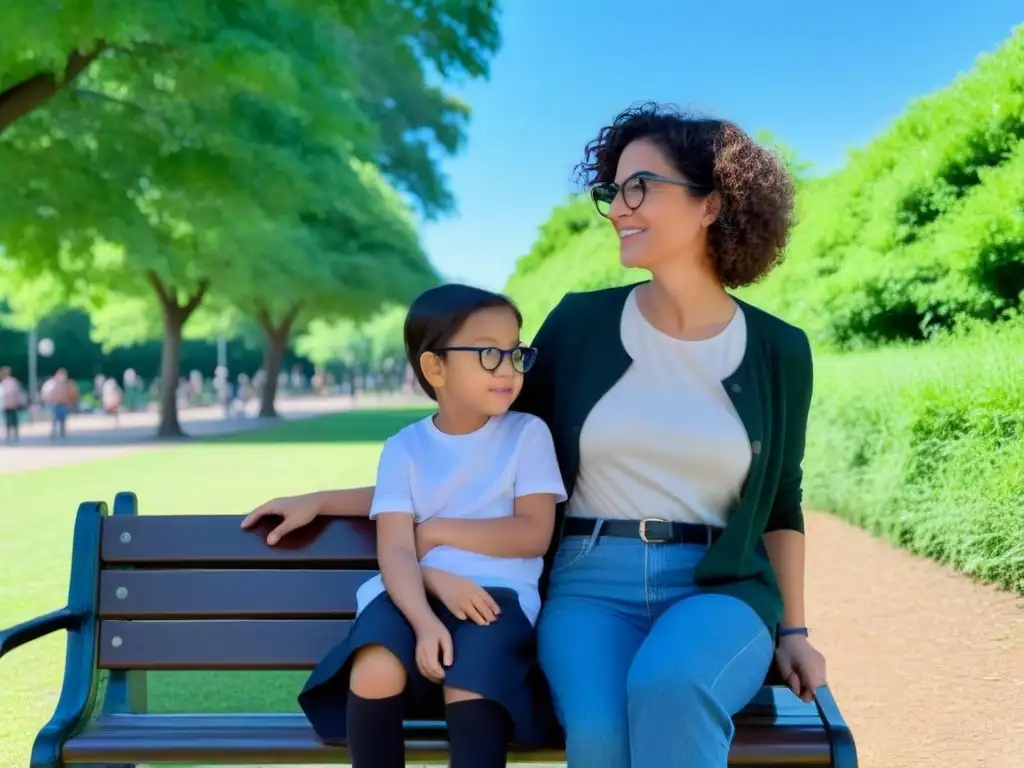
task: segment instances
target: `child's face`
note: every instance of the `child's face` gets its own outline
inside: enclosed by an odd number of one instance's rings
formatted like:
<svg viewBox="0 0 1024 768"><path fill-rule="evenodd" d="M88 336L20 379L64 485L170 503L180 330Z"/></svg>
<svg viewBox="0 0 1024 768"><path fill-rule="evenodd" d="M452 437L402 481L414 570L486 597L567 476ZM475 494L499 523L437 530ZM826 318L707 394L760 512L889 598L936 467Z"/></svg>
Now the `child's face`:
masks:
<svg viewBox="0 0 1024 768"><path fill-rule="evenodd" d="M505 414L522 389L523 374L515 370L510 354L506 354L497 368L491 372L482 363L482 353L474 349L455 350L451 348L462 347L485 349L483 363L490 363L497 357L494 350L512 350L520 346L520 329L514 313L508 307L493 307L480 310L471 315L446 346L449 350L441 357L426 355L423 361L425 375L437 392L440 404L473 411L482 415L493 416Z"/></svg>

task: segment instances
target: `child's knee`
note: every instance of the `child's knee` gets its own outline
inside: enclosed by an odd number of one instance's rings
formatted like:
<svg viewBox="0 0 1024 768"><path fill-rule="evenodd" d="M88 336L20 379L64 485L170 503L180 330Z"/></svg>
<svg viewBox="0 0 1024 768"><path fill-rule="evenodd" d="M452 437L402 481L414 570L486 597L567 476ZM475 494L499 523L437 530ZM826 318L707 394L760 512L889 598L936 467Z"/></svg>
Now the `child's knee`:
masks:
<svg viewBox="0 0 1024 768"><path fill-rule="evenodd" d="M484 698L481 694L474 692L445 685L443 688L445 704L450 704L465 701L480 699Z"/></svg>
<svg viewBox="0 0 1024 768"><path fill-rule="evenodd" d="M363 698L372 699L386 698L401 694L405 689L407 681L407 674L403 665L393 653L382 645L369 645L358 650L353 661L350 679L350 691Z"/></svg>

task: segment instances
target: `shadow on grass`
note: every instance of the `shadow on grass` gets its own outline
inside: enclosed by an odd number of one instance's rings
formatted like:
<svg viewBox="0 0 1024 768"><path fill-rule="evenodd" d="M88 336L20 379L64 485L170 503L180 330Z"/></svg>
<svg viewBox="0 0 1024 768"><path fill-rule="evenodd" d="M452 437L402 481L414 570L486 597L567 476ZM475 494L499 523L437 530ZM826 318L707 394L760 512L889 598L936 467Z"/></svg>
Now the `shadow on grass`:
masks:
<svg viewBox="0 0 1024 768"><path fill-rule="evenodd" d="M433 409L426 407L414 408L389 408L358 410L293 421L282 421L278 424L261 429L220 436L196 439L198 443L212 444L237 443L257 444L278 443L330 443L353 442L381 442L412 422L426 417Z"/></svg>

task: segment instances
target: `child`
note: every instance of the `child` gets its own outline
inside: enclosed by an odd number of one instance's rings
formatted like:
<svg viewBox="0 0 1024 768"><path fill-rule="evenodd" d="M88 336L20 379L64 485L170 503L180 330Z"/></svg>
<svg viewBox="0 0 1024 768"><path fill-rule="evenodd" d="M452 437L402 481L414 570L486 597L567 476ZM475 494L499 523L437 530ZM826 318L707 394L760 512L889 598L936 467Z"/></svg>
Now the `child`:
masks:
<svg viewBox="0 0 1024 768"><path fill-rule="evenodd" d="M498 768L506 765L508 742L531 743L543 737L547 718L534 704L534 626L540 607L538 584L554 523L555 505L566 497L548 427L538 418L509 410L537 353L520 342L521 314L506 297L466 286L450 284L424 292L409 309L404 330L407 357L424 391L439 404L436 414L409 425L385 441L370 516L377 521L379 574L362 585L357 594L357 618L347 638L316 667L298 700L321 740L347 743L354 768L399 768L405 764L402 722L407 706L442 687L451 748L451 768ZM506 518L509 532L501 553L474 548L473 529L483 519Z"/></svg>

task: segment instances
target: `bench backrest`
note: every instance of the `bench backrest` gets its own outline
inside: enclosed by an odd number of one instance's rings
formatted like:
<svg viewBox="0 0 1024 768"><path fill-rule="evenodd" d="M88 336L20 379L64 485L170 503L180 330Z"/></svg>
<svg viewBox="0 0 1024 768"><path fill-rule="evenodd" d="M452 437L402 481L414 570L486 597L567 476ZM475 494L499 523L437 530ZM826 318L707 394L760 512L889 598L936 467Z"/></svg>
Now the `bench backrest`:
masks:
<svg viewBox="0 0 1024 768"><path fill-rule="evenodd" d="M103 518L100 542L99 619L99 667L108 669L163 670L275 670L312 668L332 645L341 640L354 615L356 587L376 572L375 528L368 519L322 519L292 534L273 548L265 543L266 534L276 521L267 521L251 531L240 530L241 515L142 516L116 515Z"/></svg>

